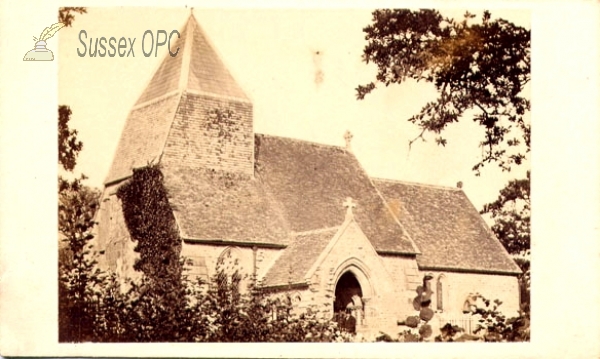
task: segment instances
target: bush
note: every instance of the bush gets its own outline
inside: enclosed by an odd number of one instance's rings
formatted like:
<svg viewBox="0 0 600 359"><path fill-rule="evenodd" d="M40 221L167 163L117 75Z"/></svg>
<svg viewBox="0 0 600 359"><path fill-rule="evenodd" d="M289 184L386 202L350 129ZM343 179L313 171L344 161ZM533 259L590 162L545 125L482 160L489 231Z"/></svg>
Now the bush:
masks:
<svg viewBox="0 0 600 359"><path fill-rule="evenodd" d="M113 274L101 273L102 280L96 283L96 295L87 297L78 302L95 309L91 314L80 318L91 318L84 321L63 311L61 315L61 328L71 328L66 334L86 328L81 334L61 337L61 341L78 342L86 341L97 342L316 342L351 341L351 336L340 333L335 322L319 318L319 313L295 315L290 300L279 301L257 288L252 280L248 291L242 295L239 286L241 277L237 272L231 275L226 274L224 270L218 270L208 283L190 280L183 276L180 290L175 291L182 296L177 298L151 287L156 283L145 277L136 282L127 279L124 284ZM61 305L71 306L71 298L61 296ZM68 287L68 283L61 282L61 288ZM176 303L172 306L164 305L170 301Z"/></svg>

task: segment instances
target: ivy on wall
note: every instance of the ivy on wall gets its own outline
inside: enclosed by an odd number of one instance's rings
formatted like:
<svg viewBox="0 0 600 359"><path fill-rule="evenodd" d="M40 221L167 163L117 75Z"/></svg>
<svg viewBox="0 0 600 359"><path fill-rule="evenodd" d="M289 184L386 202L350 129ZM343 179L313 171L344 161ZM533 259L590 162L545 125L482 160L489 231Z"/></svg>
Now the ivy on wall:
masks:
<svg viewBox="0 0 600 359"><path fill-rule="evenodd" d="M152 164L145 167L133 170L133 175L130 181L118 189L117 196L122 202L124 219L132 240L137 243L134 250L140 254L139 258L134 265L134 269L143 273L152 281L159 282L179 281L181 277L182 267L180 261L181 243L172 209L168 201L166 188L163 183L163 175L157 165Z"/></svg>
<svg viewBox="0 0 600 359"><path fill-rule="evenodd" d="M205 116L206 130L217 139L217 146L215 149L215 155L218 157L227 155L225 150L227 145L231 145L235 146L246 143L249 138L248 134L243 131L242 123L243 123L241 116L232 109L226 106L217 106L206 111Z"/></svg>

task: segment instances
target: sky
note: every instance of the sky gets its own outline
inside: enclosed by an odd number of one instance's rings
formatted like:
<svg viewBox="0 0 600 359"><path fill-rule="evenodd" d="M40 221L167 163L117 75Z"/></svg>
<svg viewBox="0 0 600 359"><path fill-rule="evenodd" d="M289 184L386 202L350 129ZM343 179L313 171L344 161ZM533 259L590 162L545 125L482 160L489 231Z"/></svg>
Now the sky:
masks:
<svg viewBox="0 0 600 359"><path fill-rule="evenodd" d="M366 43L362 29L371 22L371 10L321 9L317 10L297 9L232 9L224 10L195 8L193 13L234 77L254 104L254 132L343 146L346 129L353 133L352 150L370 176L454 187L461 180L465 192L478 209L496 198L500 189L512 178L522 178L529 167L529 162L507 173L492 164L486 166L478 178L471 169L482 156L478 144L484 132L467 117L447 128L444 137L449 140L445 148L435 144L433 135L426 135L427 142L415 142L409 152L408 142L419 134L419 128L406 120L437 95L432 85L410 82L378 88L361 101L356 100L355 87L374 81L377 67L363 63L361 55ZM88 14L76 15L73 27L63 29L58 33L59 103L69 105L73 112L70 126L78 131L78 137L84 144L75 172L87 174L89 185L101 188L113 158L127 115L167 52L166 47L159 50L157 56L143 57L140 44L145 30L181 30L191 12L190 8L88 8ZM86 30L88 39L97 37L136 38L135 57L78 57L77 49L83 49L78 37L81 30ZM530 29L530 12L514 10L492 10L492 18L502 17ZM458 18L465 10L442 10L442 14Z"/></svg>

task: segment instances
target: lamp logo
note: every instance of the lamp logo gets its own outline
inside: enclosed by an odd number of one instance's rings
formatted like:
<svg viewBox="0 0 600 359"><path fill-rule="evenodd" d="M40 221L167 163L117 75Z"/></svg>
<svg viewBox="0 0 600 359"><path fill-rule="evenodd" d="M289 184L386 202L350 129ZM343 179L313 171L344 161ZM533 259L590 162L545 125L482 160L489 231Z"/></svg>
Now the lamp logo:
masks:
<svg viewBox="0 0 600 359"><path fill-rule="evenodd" d="M39 38L33 37L34 41L36 41L34 49L31 50L26 53L22 61L53 61L54 57L52 51L46 48L46 41L55 35L55 33L61 29L66 25L60 22L45 28L42 32Z"/></svg>

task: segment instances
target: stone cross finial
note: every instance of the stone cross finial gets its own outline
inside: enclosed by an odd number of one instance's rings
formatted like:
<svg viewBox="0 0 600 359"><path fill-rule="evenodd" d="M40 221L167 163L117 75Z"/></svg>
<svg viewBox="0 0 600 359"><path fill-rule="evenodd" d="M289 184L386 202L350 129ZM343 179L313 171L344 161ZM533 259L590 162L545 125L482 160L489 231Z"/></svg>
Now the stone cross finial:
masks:
<svg viewBox="0 0 600 359"><path fill-rule="evenodd" d="M348 130L347 130L344 135L344 137L346 144L346 148L349 152L351 149L351 141L353 137L352 133Z"/></svg>
<svg viewBox="0 0 600 359"><path fill-rule="evenodd" d="M351 197L347 197L345 201L343 202L343 206L347 208L346 217L346 219L353 218L353 214L352 209L356 207L356 203L354 203Z"/></svg>

